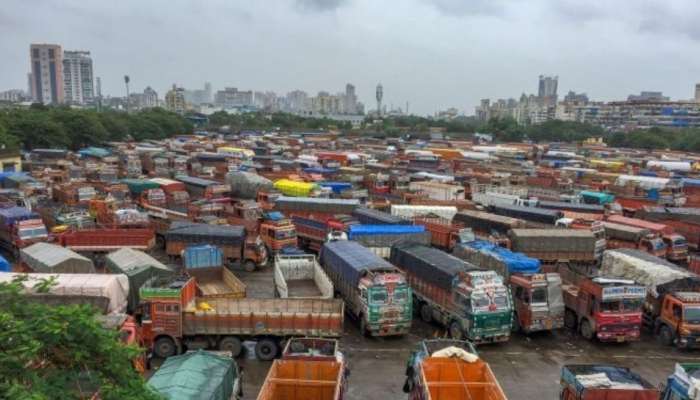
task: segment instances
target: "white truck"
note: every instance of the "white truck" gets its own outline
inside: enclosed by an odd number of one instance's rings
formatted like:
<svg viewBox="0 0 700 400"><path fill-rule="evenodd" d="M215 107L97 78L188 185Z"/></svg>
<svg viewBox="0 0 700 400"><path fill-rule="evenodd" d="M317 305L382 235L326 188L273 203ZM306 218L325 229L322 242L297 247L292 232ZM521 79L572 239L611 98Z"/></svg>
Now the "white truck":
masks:
<svg viewBox="0 0 700 400"><path fill-rule="evenodd" d="M458 211L457 207L453 206L436 206L414 205L391 205L391 214L400 217L411 220L416 217L436 216L451 221L457 213Z"/></svg>
<svg viewBox="0 0 700 400"><path fill-rule="evenodd" d="M333 298L334 294L333 284L321 267L314 255L306 254L300 255L279 255L275 256L274 271L275 294L280 298L313 299L319 298L324 299Z"/></svg>
<svg viewBox="0 0 700 400"><path fill-rule="evenodd" d="M528 198L528 189L524 187L508 186L499 186L471 183L471 195L472 201L484 207L517 205L518 206L536 206L538 200Z"/></svg>

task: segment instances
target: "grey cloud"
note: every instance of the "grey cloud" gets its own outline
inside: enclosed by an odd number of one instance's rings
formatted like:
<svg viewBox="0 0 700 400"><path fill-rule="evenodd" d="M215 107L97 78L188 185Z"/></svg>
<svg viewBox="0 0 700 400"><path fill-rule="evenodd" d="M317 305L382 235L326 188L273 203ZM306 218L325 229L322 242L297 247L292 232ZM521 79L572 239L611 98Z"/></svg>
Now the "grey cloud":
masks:
<svg viewBox="0 0 700 400"><path fill-rule="evenodd" d="M662 34L674 36L682 36L690 39L694 41L700 41L700 25L696 24L700 16L700 8L695 5L687 5L681 8L675 8L671 6L648 6L642 10L641 19L638 23L637 30L642 33L655 34Z"/></svg>
<svg viewBox="0 0 700 400"><path fill-rule="evenodd" d="M551 3L554 12L560 17L568 21L578 23L583 23L595 20L603 19L608 17L608 15L605 4L595 4L595 1L582 2L575 0L556 0Z"/></svg>
<svg viewBox="0 0 700 400"><path fill-rule="evenodd" d="M324 12L333 11L343 6L348 3L348 0L296 0L296 4L299 9L304 10L316 12Z"/></svg>
<svg viewBox="0 0 700 400"><path fill-rule="evenodd" d="M501 0L425 0L430 4L436 8L440 12L445 15L452 16L460 16L481 15L496 16L503 15L505 11L505 2Z"/></svg>

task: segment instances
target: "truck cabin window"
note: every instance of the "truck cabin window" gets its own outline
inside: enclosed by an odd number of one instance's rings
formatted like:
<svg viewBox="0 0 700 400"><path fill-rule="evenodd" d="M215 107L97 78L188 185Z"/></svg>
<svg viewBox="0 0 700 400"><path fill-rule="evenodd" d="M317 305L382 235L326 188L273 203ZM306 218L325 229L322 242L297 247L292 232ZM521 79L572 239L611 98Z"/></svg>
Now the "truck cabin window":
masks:
<svg viewBox="0 0 700 400"><path fill-rule="evenodd" d="M407 300L407 289L405 288L398 288L394 290L393 296L393 300L397 302L403 302Z"/></svg>
<svg viewBox="0 0 700 400"><path fill-rule="evenodd" d="M615 300L613 301L607 301L599 303L599 311L602 313L631 312L638 311L641 306L641 300Z"/></svg>
<svg viewBox="0 0 700 400"><path fill-rule="evenodd" d="M532 299L531 303L536 304L547 304L547 292L545 288L536 288L532 290L531 295L531 299Z"/></svg>
<svg viewBox="0 0 700 400"><path fill-rule="evenodd" d="M700 324L700 307L686 307L684 308L683 319L684 321L690 324Z"/></svg>
<svg viewBox="0 0 700 400"><path fill-rule="evenodd" d="M386 303L388 298L388 294L386 290L384 289L375 289L377 288L370 290L370 302L373 304L382 304Z"/></svg>

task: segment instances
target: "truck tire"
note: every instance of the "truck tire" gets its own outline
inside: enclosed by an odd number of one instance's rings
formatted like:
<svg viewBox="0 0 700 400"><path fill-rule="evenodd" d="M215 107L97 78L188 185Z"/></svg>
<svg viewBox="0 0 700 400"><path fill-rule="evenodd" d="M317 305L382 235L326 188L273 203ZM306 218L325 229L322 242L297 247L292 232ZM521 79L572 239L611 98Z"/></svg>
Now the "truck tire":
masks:
<svg viewBox="0 0 700 400"><path fill-rule="evenodd" d="M223 351L230 352L232 357L235 358L239 357L242 352L242 344L241 340L237 337L233 336L228 336L221 339L218 345L218 350Z"/></svg>
<svg viewBox="0 0 700 400"><path fill-rule="evenodd" d="M432 321L432 310L430 305L426 303L423 303L420 308L420 314L421 318L424 322L429 323Z"/></svg>
<svg viewBox="0 0 700 400"><path fill-rule="evenodd" d="M577 321L576 314L572 311L568 309L565 310L564 323L567 329L575 330L577 326Z"/></svg>
<svg viewBox="0 0 700 400"><path fill-rule="evenodd" d="M458 321L455 320L450 323L449 328L449 333L451 338L456 340L460 340L464 337L462 329Z"/></svg>
<svg viewBox="0 0 700 400"><path fill-rule="evenodd" d="M580 328L581 334L584 338L588 340L592 340L593 339L595 334L592 328L590 323L587 319L583 319L581 322L581 326Z"/></svg>
<svg viewBox="0 0 700 400"><path fill-rule="evenodd" d="M255 348L255 352L257 360L266 361L270 361L274 359L277 355L279 351L279 347L276 341L272 339L268 338L264 338L257 341Z"/></svg>
<svg viewBox="0 0 700 400"><path fill-rule="evenodd" d="M254 272L256 269L256 265L253 261L249 260L245 260L243 264L243 267L246 272Z"/></svg>
<svg viewBox="0 0 700 400"><path fill-rule="evenodd" d="M666 324L660 326L658 333L657 338L660 343L664 345L669 346L673 345L674 339L674 335L672 331Z"/></svg>
<svg viewBox="0 0 700 400"><path fill-rule="evenodd" d="M172 356L176 355L177 351L177 347L172 339L168 337L161 337L155 341L153 348L153 352L157 357L165 359Z"/></svg>

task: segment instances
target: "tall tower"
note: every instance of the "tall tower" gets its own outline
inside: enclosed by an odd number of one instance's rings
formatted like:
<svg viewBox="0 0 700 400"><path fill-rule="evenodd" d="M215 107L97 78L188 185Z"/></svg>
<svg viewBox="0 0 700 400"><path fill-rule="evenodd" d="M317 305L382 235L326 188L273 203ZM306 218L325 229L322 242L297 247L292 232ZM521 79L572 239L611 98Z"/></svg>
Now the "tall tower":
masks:
<svg viewBox="0 0 700 400"><path fill-rule="evenodd" d="M383 91L383 87L381 83L377 85L376 90L377 110L378 116L381 116L382 112L381 106L382 108Z"/></svg>
<svg viewBox="0 0 700 400"><path fill-rule="evenodd" d="M95 95L94 92L93 63L89 51L65 51L63 61L64 83L64 100L69 103L80 104L84 104L93 100Z"/></svg>
<svg viewBox="0 0 700 400"><path fill-rule="evenodd" d="M31 72L33 81L31 94L33 101L45 104L53 104L62 103L64 99L63 66L63 52L60 45L50 44L30 44L30 54Z"/></svg>

